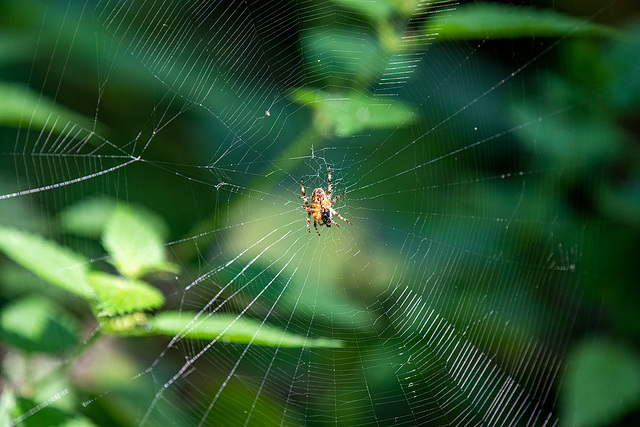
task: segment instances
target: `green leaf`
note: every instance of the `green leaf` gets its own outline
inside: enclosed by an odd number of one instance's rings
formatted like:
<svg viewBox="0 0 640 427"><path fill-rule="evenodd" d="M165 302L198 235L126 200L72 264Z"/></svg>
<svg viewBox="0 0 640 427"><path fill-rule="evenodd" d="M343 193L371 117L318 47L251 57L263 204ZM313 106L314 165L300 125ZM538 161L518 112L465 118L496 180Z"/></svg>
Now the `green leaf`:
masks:
<svg viewBox="0 0 640 427"><path fill-rule="evenodd" d="M613 342L599 339L595 339L583 343L572 354L567 364L567 370L563 390L563 404L566 425L586 427L590 426L609 425L622 417L630 410L640 404L640 357L630 349Z"/></svg>
<svg viewBox="0 0 640 427"><path fill-rule="evenodd" d="M10 228L0 227L0 249L17 263L50 283L60 287L90 301L94 296L94 292L88 284L86 278L88 267L88 261L81 256L53 242L36 235Z"/></svg>
<svg viewBox="0 0 640 427"><path fill-rule="evenodd" d="M125 276L131 278L138 278L149 272L160 271L166 271L177 272L177 266L167 262L163 237L165 233L163 224L154 214L138 209L133 209L126 206L118 206L107 223L102 239L103 245L111 256L110 262Z"/></svg>
<svg viewBox="0 0 640 427"><path fill-rule="evenodd" d="M389 16L398 11L404 6L404 8L415 6L410 2L391 2L387 1L365 2L350 0L339 1L334 0L334 3L341 7L345 7L355 11L364 16L370 17L377 21L387 19Z"/></svg>
<svg viewBox="0 0 640 427"><path fill-rule="evenodd" d="M70 413L65 409L52 405L43 405L35 400L21 397L17 399L18 404L16 411L19 414L29 414L27 418L20 422L19 427L40 427L44 426L67 427L94 427L97 425L83 416ZM36 411L32 412L33 408L40 408Z"/></svg>
<svg viewBox="0 0 640 427"><path fill-rule="evenodd" d="M101 311L97 314L101 316L109 316L120 315L133 312L156 309L164 305L165 300L163 294L156 288L142 281L110 275L105 273L91 273L89 276L89 282L95 291L98 297L97 308Z"/></svg>
<svg viewBox="0 0 640 427"><path fill-rule="evenodd" d="M333 130L337 136L347 137L369 129L380 129L395 128L410 123L414 118L412 110L400 102L370 98L362 94L355 92L340 94L333 94L317 90L297 89L293 96L295 102L305 105L310 105L315 113L315 126L325 131Z"/></svg>
<svg viewBox="0 0 640 427"><path fill-rule="evenodd" d="M55 303L41 296L29 296L16 301L4 308L0 314L0 335L5 342L13 346L29 352L59 353L77 344L80 327L76 319Z"/></svg>
<svg viewBox="0 0 640 427"><path fill-rule="evenodd" d="M48 132L66 133L70 132L76 137L87 137L94 127L93 119L88 118L69 110L40 94L23 85L4 82L0 82L0 126L10 126L17 127L28 124L31 128L43 129ZM78 136L78 126L84 129Z"/></svg>
<svg viewBox="0 0 640 427"><path fill-rule="evenodd" d="M356 28L311 28L303 30L302 37L300 41L310 68L315 69L321 63L324 77L323 81L327 81L342 87L345 78L356 78L357 87L367 87L379 78L380 73L384 72L382 65L386 60L385 52L380 48L391 39L396 41L396 33L387 34L392 31L388 24L382 23L378 31L382 33L378 37L373 33L362 33ZM356 51L360 53L360 58L357 62L353 60L353 55Z"/></svg>
<svg viewBox="0 0 640 427"><path fill-rule="evenodd" d="M582 36L588 35L611 36L618 34L614 29L575 17L565 15L549 10L542 10L525 7L490 3L478 3L457 7L454 12L443 14L437 14L430 23L440 36L446 39L468 39L536 37Z"/></svg>
<svg viewBox="0 0 640 427"><path fill-rule="evenodd" d="M219 341L245 344L249 343L260 345L286 347L304 347L337 348L343 346L340 340L320 338L311 338L293 334L279 328L264 324L256 320L224 314L207 316L203 314L196 319L196 313L184 312L162 312L148 321L150 325L156 333L172 336L181 335L191 338L211 340L218 339Z"/></svg>
<svg viewBox="0 0 640 427"><path fill-rule="evenodd" d="M65 422L61 427L96 427L97 425L90 420L84 417L80 416L75 416L75 417Z"/></svg>
<svg viewBox="0 0 640 427"><path fill-rule="evenodd" d="M95 238L99 238L103 231L109 219L113 214L115 207L115 203L108 199L96 198L80 202L70 207L63 211L60 216L61 222L66 231L77 235Z"/></svg>
<svg viewBox="0 0 640 427"><path fill-rule="evenodd" d="M529 121L531 125L521 127L517 132L524 147L535 153L546 157L548 162L558 162L564 165L597 163L613 157L622 151L624 135L619 128L609 121L604 119L596 113L590 111L579 114L546 117L549 110L537 108L535 105L522 103L518 105L513 105L511 110L514 118L522 123ZM538 117L545 117L540 123L533 122ZM549 95L550 99L555 95Z"/></svg>
<svg viewBox="0 0 640 427"><path fill-rule="evenodd" d="M114 317L105 317L101 318L101 322L102 330L123 336L145 336L152 335L152 331L147 322L147 314L142 311L138 311L132 313Z"/></svg>
<svg viewBox="0 0 640 427"><path fill-rule="evenodd" d="M13 390L9 384L5 383L2 392L2 396L0 399L0 425L4 425L7 426L11 425L12 414L13 414L16 408L16 399L15 394Z"/></svg>

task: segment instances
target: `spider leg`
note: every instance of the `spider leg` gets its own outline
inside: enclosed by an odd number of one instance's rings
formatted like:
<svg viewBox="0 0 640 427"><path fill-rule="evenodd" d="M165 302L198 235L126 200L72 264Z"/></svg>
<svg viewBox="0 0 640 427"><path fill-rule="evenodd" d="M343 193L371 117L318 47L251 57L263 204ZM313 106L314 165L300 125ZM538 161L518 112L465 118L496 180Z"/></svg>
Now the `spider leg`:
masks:
<svg viewBox="0 0 640 427"><path fill-rule="evenodd" d="M318 235L319 237L320 235L320 234L317 227L317 222L314 218L314 225L316 232Z"/></svg>
<svg viewBox="0 0 640 427"><path fill-rule="evenodd" d="M331 209L332 214L336 215L339 218L351 225L353 225L348 220L344 218L333 209Z"/></svg>
<svg viewBox="0 0 640 427"><path fill-rule="evenodd" d="M329 200L331 199L332 191L331 176L331 172L330 165L326 165L328 166L328 196Z"/></svg>
<svg viewBox="0 0 640 427"><path fill-rule="evenodd" d="M301 179L301 186L304 202L304 206L306 207L308 206L308 202L305 191L303 184L303 179Z"/></svg>
<svg viewBox="0 0 640 427"><path fill-rule="evenodd" d="M301 179L301 186L304 202L303 208L308 211L307 226L308 231L310 234L310 224L311 210L308 205L308 201L303 184L303 179Z"/></svg>
<svg viewBox="0 0 640 427"><path fill-rule="evenodd" d="M339 224L336 223L333 219L334 218L330 218L331 223L337 227L339 227Z"/></svg>
<svg viewBox="0 0 640 427"><path fill-rule="evenodd" d="M336 202L339 198L346 194L347 193L342 193L330 202L332 204Z"/></svg>

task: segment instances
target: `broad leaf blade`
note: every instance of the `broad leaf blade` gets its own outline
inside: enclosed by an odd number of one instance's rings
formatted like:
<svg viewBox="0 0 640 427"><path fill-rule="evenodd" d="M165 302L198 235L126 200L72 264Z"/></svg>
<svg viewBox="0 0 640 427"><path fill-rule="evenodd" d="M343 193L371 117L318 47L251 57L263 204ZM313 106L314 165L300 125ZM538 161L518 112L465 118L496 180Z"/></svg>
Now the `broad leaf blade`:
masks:
<svg viewBox="0 0 640 427"><path fill-rule="evenodd" d="M60 216L62 225L68 233L95 238L99 238L109 220L113 214L115 207L115 203L109 199L101 199L95 198L89 200L83 201L68 208L63 211Z"/></svg>
<svg viewBox="0 0 640 427"><path fill-rule="evenodd" d="M182 335L191 338L210 340L216 339L220 341L244 344L250 343L260 345L283 347L303 347L336 348L342 346L342 342L338 340L321 338L311 338L293 334L279 328L267 325L255 320L225 314L213 315L206 317L206 313L195 319L196 313L184 312L165 312L149 319L149 323L155 332L171 336Z"/></svg>
<svg viewBox="0 0 640 427"><path fill-rule="evenodd" d="M438 29L439 36L448 39L469 39L535 37L582 36L588 35L609 36L618 34L614 29L575 17L565 15L549 10L545 10L492 3L481 3L459 6L454 12L437 15L429 24Z"/></svg>
<svg viewBox="0 0 640 427"><path fill-rule="evenodd" d="M6 383L3 388L2 393L2 397L0 400L0 425L4 425L7 426L11 425L12 416L17 406L15 393L10 385Z"/></svg>
<svg viewBox="0 0 640 427"><path fill-rule="evenodd" d="M304 105L310 105L315 112L315 126L325 131L332 130L337 136L346 137L371 129L393 129L410 123L414 118L413 111L404 104L398 101L384 101L380 99L372 99L362 94L355 92L340 94L334 94L317 90L297 89L294 94L293 99L297 102Z"/></svg>
<svg viewBox="0 0 640 427"><path fill-rule="evenodd" d="M59 353L77 344L79 340L78 336L80 328L75 318L55 303L41 296L32 296L23 298L5 307L0 314L0 334L3 341L13 346L28 352Z"/></svg>
<svg viewBox="0 0 640 427"><path fill-rule="evenodd" d="M95 291L98 297L97 308L100 310L99 315L104 316L109 316L120 315L133 312L140 311L157 309L163 305L165 301L163 294L156 288L142 281L115 276L103 273L94 273L89 275L89 282Z"/></svg>
<svg viewBox="0 0 640 427"><path fill-rule="evenodd" d="M10 228L0 227L0 249L17 263L34 273L44 280L88 300L93 300L94 292L87 282L88 261L81 256L53 242L36 235Z"/></svg>
<svg viewBox="0 0 640 427"><path fill-rule="evenodd" d="M152 214L138 209L134 210L126 206L118 206L107 223L102 240L103 245L111 256L111 263L125 276L131 278L138 278L149 272L160 271L177 271L176 267L166 261L166 254L163 237L165 233L162 223Z"/></svg>

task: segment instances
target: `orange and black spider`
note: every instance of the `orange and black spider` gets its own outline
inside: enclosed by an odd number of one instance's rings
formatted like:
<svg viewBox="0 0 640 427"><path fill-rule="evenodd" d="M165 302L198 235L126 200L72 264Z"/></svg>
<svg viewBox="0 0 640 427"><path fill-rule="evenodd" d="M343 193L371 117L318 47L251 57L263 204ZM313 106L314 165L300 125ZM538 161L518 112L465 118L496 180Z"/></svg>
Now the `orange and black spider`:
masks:
<svg viewBox="0 0 640 427"><path fill-rule="evenodd" d="M310 219L312 215L314 219L314 226L316 233L320 236L319 231L318 233L317 222L330 228L331 224L338 225L332 218L332 214L336 216L351 225L349 221L341 216L332 208L332 204L336 202L344 193L331 200L332 190L330 165L328 165L328 194L321 188L317 188L313 191L311 199L311 205L309 207L302 179L301 180L301 184L304 203L303 208L308 211L307 226L309 233L310 231Z"/></svg>

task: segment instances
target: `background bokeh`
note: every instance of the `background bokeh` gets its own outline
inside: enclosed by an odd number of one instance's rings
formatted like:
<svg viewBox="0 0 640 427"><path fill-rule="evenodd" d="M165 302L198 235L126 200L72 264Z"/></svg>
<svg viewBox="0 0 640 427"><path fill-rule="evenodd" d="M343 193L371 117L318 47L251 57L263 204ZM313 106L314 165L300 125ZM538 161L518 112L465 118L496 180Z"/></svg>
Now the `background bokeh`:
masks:
<svg viewBox="0 0 640 427"><path fill-rule="evenodd" d="M551 412L565 425L630 425L637 424L640 387L638 287L640 235L640 9L634 1L566 1L510 2L513 27L469 11L472 21L506 30L486 37L453 32L421 39L476 2L441 5L439 13L413 15L414 3L269 2L216 8L214 2L128 4L120 1L0 1L0 224L41 235L86 256L91 268L110 270L99 237L75 233L66 216L71 208L89 200L106 209L128 203L164 223L168 256L181 272L149 279L166 295L168 308L190 313L227 300L221 311L257 319L300 335L344 340L346 348L307 351L243 345L207 346L207 340L184 340L168 348L169 336L129 337L104 334L85 302L51 286L6 258L0 259L0 311L37 293L44 308L78 328L68 349L43 348L22 348L4 335L2 353L3 416L31 425L81 423L104 425L164 425L392 424L455 425L463 416L480 419L487 408L460 409L491 390L492 376L478 375L482 388L465 391L447 371L446 350L421 336L428 312L443 320L487 358L466 360L498 367L515 379L543 414ZM302 177L308 194L325 185L330 164L336 194L346 192L335 207L354 224L307 233L300 189ZM550 31L519 19L531 8L573 18L556 25L537 14ZM163 388L188 359L191 373ZM396 64L405 64L408 80L392 73ZM381 73L395 84L381 84ZM402 46L399 33L411 36Z"/></svg>

